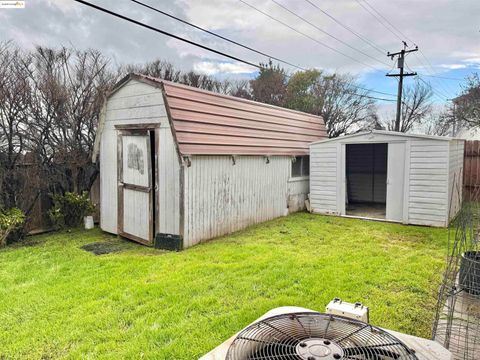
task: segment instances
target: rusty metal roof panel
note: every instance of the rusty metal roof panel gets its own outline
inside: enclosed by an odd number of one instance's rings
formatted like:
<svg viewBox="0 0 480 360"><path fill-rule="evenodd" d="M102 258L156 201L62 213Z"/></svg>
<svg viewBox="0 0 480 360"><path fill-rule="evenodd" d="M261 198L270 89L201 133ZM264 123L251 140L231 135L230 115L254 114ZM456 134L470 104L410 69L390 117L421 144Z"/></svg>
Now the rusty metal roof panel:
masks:
<svg viewBox="0 0 480 360"><path fill-rule="evenodd" d="M146 76L140 75L134 75L135 79L162 84L168 109L178 145L179 152L184 155L305 155L309 153L309 143L327 138L324 122L321 117L292 110L225 95L215 93Z"/></svg>

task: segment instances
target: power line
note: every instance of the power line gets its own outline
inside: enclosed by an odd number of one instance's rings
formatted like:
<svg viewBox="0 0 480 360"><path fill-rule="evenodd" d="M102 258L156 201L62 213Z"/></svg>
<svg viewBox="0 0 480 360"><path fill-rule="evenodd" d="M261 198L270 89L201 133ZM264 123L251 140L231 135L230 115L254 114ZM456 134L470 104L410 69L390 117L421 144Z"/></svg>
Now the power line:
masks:
<svg viewBox="0 0 480 360"><path fill-rule="evenodd" d="M157 8L151 6L142 2L135 0L130 0L139 5L161 14L202 31L216 37L248 50L254 52L258 54L277 61L288 65L301 70L306 71L306 69L294 64L271 55L265 53L261 51L228 38L194 24L187 21L165 12Z"/></svg>
<svg viewBox="0 0 480 360"><path fill-rule="evenodd" d="M263 69L263 67L259 65L253 63L228 54L206 46L187 39L181 37L167 32L158 28L149 25L114 12L105 8L99 6L83 0L73 0L82 4L93 8L97 10L119 18L137 25L170 37L189 44L203 49L217 54L248 65L259 69Z"/></svg>
<svg viewBox="0 0 480 360"><path fill-rule="evenodd" d="M153 11L160 13L173 19L188 25L212 35L239 46L259 54L278 61L289 65L303 71L307 71L307 69L303 67L296 65L258 50L251 47L230 39L203 28L187 21L177 17L158 9L141 2L137 0L130 0L137 4L145 7ZM355 85L351 85L357 88L363 90L380 94L384 95L395 96L394 94L373 90L368 89Z"/></svg>
<svg viewBox="0 0 480 360"><path fill-rule="evenodd" d="M278 19L250 4L243 0L237 0L244 4L256 11L284 26L301 35L308 38L313 41L322 46L327 48L352 60L362 65L370 68L374 70L379 70L374 67L361 61L357 60L357 59L334 48L324 43L309 35L298 30L286 23Z"/></svg>
<svg viewBox="0 0 480 360"><path fill-rule="evenodd" d="M165 31L125 16L107 9L83 0L73 0L84 5L113 16L132 23L138 26L143 27L161 34L167 36L171 37L178 40L214 53L231 59L248 65L260 69L266 69L261 66L234 56L217 50L195 42L167 32ZM393 101L390 99L388 99L359 94L353 93L349 93L356 96L374 99L382 101ZM364 89L367 91L369 89Z"/></svg>
<svg viewBox="0 0 480 360"><path fill-rule="evenodd" d="M448 80L457 81L465 81L465 79L459 78L449 77L433 75L423 74L423 76L425 76L435 78Z"/></svg>
<svg viewBox="0 0 480 360"><path fill-rule="evenodd" d="M389 27L384 24L384 22L369 9L362 4L360 0L355 0L362 8L370 14L378 21L389 31L396 37L401 41L403 41L403 39Z"/></svg>
<svg viewBox="0 0 480 360"><path fill-rule="evenodd" d="M382 64L387 66L391 66L390 65L368 54L361 50L354 47L342 40L326 31L316 25L290 9L284 5L275 0L270 0L275 4L296 17L313 27L322 33L332 38L351 49L361 54Z"/></svg>
<svg viewBox="0 0 480 360"><path fill-rule="evenodd" d="M386 50L381 48L364 36L360 34L354 30L350 27L344 24L339 20L330 14L326 11L322 9L317 5L311 1L309 0L304 0L308 3L317 9L325 15L344 28L353 34L358 38L375 49L383 55L386 51Z"/></svg>
<svg viewBox="0 0 480 360"><path fill-rule="evenodd" d="M360 0L355 1L366 11L370 14L382 25L396 37L403 42L405 39L409 41L416 46L415 42L408 37L399 29L366 0L363 0L368 7L364 6ZM425 55L421 49L420 53L425 59L428 63L426 67L430 66L433 71L430 76L436 72L430 62ZM443 86L443 82L439 81L438 84L442 89L444 91L449 92ZM414 54L418 60L422 63L422 66L425 66L425 64L420 57L416 54ZM375 13L369 10L370 7ZM430 83L429 85L431 88L432 86ZM385 25L388 24L389 26ZM396 32L392 31L395 30Z"/></svg>
<svg viewBox="0 0 480 360"><path fill-rule="evenodd" d="M433 93L436 95L439 100L443 101L448 100L448 97L444 95L439 92L434 90L430 83L426 82L421 76L417 75L416 78L431 88Z"/></svg>
<svg viewBox="0 0 480 360"><path fill-rule="evenodd" d="M414 44L415 45L413 41L410 39L401 31L384 16L378 11L377 12L376 8L371 5L370 4L367 0L363 0L367 5L369 7L377 14L396 31L405 39L402 40L407 40Z"/></svg>

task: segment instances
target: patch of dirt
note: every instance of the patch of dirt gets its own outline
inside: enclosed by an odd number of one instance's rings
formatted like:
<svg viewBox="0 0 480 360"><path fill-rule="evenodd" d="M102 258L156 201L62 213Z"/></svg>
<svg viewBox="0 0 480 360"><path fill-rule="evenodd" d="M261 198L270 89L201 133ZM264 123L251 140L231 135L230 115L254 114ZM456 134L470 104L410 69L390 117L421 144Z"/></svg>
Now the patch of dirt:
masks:
<svg viewBox="0 0 480 360"><path fill-rule="evenodd" d="M113 240L91 243L81 246L80 248L88 252L90 252L96 255L102 255L119 252L129 249L131 247L129 243L124 241L120 241L116 239Z"/></svg>

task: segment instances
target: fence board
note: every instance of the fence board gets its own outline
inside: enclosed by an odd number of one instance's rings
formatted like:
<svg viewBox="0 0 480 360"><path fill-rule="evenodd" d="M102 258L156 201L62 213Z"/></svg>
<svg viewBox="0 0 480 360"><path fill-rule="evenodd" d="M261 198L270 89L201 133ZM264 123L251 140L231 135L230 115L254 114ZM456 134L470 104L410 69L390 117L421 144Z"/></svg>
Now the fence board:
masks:
<svg viewBox="0 0 480 360"><path fill-rule="evenodd" d="M466 201L480 201L480 140L470 140L465 142L464 159L464 196Z"/></svg>

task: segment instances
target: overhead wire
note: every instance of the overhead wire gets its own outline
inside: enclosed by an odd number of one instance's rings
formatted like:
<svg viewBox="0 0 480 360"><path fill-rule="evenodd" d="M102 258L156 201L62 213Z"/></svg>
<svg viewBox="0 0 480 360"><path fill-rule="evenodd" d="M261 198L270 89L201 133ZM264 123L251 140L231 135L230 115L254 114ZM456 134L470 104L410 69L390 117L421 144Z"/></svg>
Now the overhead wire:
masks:
<svg viewBox="0 0 480 360"><path fill-rule="evenodd" d="M256 64L249 61L244 60L240 58L215 49L209 47L179 36L160 29L136 20L115 12L84 0L74 0L74 1L84 5L92 8L96 10L110 15L134 24L141 27L154 31L163 35L171 37L175 39L214 53L248 65L258 69L265 69L265 67ZM384 101L394 101L394 100L376 97L361 94L353 93L349 93L361 97L369 98ZM359 87L358 88L368 91L370 90Z"/></svg>
<svg viewBox="0 0 480 360"><path fill-rule="evenodd" d="M168 17L197 29L206 33L243 48L269 58L293 67L300 70L306 71L306 69L302 67L274 56L253 48L231 39L199 26L166 12L154 7L137 0L130 0L139 5L161 14Z"/></svg>
<svg viewBox="0 0 480 360"><path fill-rule="evenodd" d="M307 69L266 53L228 38L196 25L192 23L182 19L163 11L144 3L137 0L130 0L133 2L150 10L154 11L197 29L238 46L242 47L246 49L264 56L268 58L273 59L278 61L289 65L303 71L307 71ZM357 88L363 90L380 94L392 96L397 96L394 94L388 93L369 89L361 87L357 85L351 85Z"/></svg>
<svg viewBox="0 0 480 360"><path fill-rule="evenodd" d="M325 10L321 8L316 4L309 0L304 0L308 3L314 7L319 11L341 26L345 29L353 34L358 38L379 52L383 55L388 52L387 51L386 49L383 49L378 46L372 41L370 40L366 37L357 32L352 28L350 26L346 25L329 13Z"/></svg>
<svg viewBox="0 0 480 360"><path fill-rule="evenodd" d="M324 30L307 19L293 11L286 6L275 0L270 0L275 4L297 18L313 27L320 32L330 37L351 49L365 56L386 66L391 66L385 62L380 60L357 48L351 45L337 37Z"/></svg>
<svg viewBox="0 0 480 360"><path fill-rule="evenodd" d="M361 7L371 15L382 25L389 31L397 38L402 42L407 40L411 43L416 46L416 43L407 36L391 22L366 0L355 0ZM425 55L421 49L419 49L420 54L424 57L428 64L425 64L421 58L415 53L414 54L419 61L425 69L429 66L433 71L429 76L435 77L435 70L428 59ZM437 84L437 90L440 94L440 90L438 88L440 88L447 93L449 92L444 86L443 82L438 79ZM362 2L364 2L367 6L363 5ZM429 86L433 88L430 82Z"/></svg>
<svg viewBox="0 0 480 360"><path fill-rule="evenodd" d="M237 0L254 10L273 20L278 23L279 23L295 32L315 42L320 45L329 49L341 55L350 59L351 60L374 70L379 70L374 67L355 58L341 51L336 49L321 41L307 34L280 20L269 14L249 3L243 0Z"/></svg>

